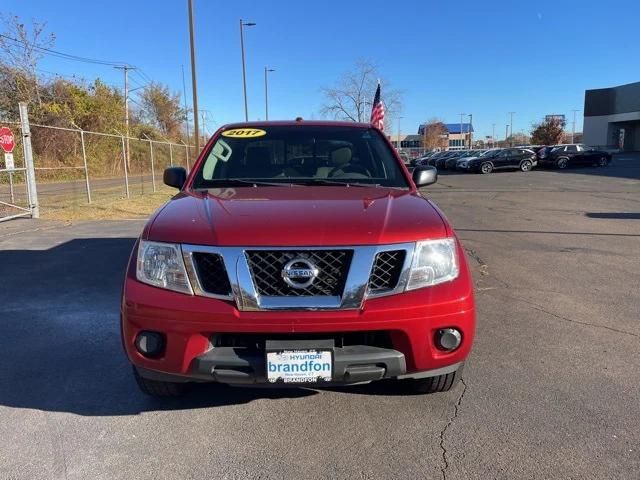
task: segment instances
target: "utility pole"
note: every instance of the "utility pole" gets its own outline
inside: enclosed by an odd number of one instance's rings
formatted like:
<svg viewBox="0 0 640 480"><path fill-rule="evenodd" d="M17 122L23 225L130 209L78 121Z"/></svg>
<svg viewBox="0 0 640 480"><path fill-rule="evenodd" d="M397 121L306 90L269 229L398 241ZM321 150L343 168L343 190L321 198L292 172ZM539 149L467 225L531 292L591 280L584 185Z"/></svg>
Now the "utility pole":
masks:
<svg viewBox="0 0 640 480"><path fill-rule="evenodd" d="M575 143L575 139L576 121L576 114L579 110L574 109L573 111L572 109L573 114L573 118L572 133L571 142L572 144Z"/></svg>
<svg viewBox="0 0 640 480"><path fill-rule="evenodd" d="M513 115L517 112L509 112L510 116L510 134L511 132L510 145L512 148L513 144Z"/></svg>
<svg viewBox="0 0 640 480"><path fill-rule="evenodd" d="M187 105L186 92L186 88L184 70L184 65L181 65L182 69L182 73L183 95L184 106L185 118L185 124L187 141L187 145L190 144L189 123L188 110ZM187 166L189 163L189 147L187 146L186 150L186 160Z"/></svg>
<svg viewBox="0 0 640 480"><path fill-rule="evenodd" d="M202 136L205 143L206 143L207 139L206 129L205 122L205 111L203 110L201 110L202 128Z"/></svg>
<svg viewBox="0 0 640 480"><path fill-rule="evenodd" d="M462 149L466 143L464 134L463 133L463 119L464 115L467 115L464 113L460 113L460 134L462 139L461 148Z"/></svg>
<svg viewBox="0 0 640 480"><path fill-rule="evenodd" d="M269 120L268 111L268 73L276 71L274 70L276 69L271 69L265 66L264 69L264 75L265 97L265 120Z"/></svg>
<svg viewBox="0 0 640 480"><path fill-rule="evenodd" d="M427 127L428 123L426 120L423 125L423 133L422 131L423 139L423 150L426 150L427 136Z"/></svg>
<svg viewBox="0 0 640 480"><path fill-rule="evenodd" d="M254 26L257 24L253 22L244 22L241 18L239 23L240 27L241 54L242 65L243 87L244 97L244 101L245 121L249 122L248 121L248 109L247 98L246 75L245 56L243 27L248 26Z"/></svg>
<svg viewBox="0 0 640 480"><path fill-rule="evenodd" d="M135 70L135 67L127 65L123 65L114 67L114 68L123 70L124 74L124 90L125 112L125 122L126 144L126 163L123 168L128 169L130 166L130 158L129 137L130 133L129 128L129 100L128 77L128 70Z"/></svg>
<svg viewBox="0 0 640 480"><path fill-rule="evenodd" d="M198 114L197 91L196 70L195 47L194 33L193 12L193 0L188 0L189 34L190 32L190 50L191 62L192 84L193 110L195 139L195 145L196 155L199 155L199 135Z"/></svg>
<svg viewBox="0 0 640 480"><path fill-rule="evenodd" d="M469 114L469 150L473 149L472 148L472 132L471 130L472 126L473 114Z"/></svg>

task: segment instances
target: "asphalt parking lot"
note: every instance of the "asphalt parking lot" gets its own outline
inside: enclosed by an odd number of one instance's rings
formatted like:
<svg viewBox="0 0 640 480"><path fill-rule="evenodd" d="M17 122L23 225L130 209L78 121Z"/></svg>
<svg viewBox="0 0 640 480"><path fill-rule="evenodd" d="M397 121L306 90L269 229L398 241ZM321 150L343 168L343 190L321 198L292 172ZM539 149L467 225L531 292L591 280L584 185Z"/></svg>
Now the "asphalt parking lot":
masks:
<svg viewBox="0 0 640 480"><path fill-rule="evenodd" d="M397 394L382 384L327 390L271 390L201 386L184 399L160 402L139 394L120 344L118 314L121 280L131 245L143 226L142 221L110 221L69 224L21 219L0 224L0 479L342 478L565 479L640 478L640 159L619 159L610 167L563 171L501 172L488 175L442 175L438 184L426 190L454 224L473 264L478 306L477 342L463 374L463 382L448 393L426 396Z"/></svg>

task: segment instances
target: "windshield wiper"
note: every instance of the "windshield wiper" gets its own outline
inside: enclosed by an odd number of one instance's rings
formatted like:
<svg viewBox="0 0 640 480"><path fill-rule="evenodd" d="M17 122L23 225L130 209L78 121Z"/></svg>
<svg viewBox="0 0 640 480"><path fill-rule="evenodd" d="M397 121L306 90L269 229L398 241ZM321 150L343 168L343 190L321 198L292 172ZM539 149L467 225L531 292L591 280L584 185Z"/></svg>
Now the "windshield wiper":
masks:
<svg viewBox="0 0 640 480"><path fill-rule="evenodd" d="M224 186L251 186L255 187L262 186L293 186L296 184L289 182L270 182L261 180L241 179L236 179L232 178L230 179L219 179L205 180L203 185L197 187L196 190L206 190L206 189Z"/></svg>
<svg viewBox="0 0 640 480"><path fill-rule="evenodd" d="M367 183L359 182L341 181L333 180L318 178L309 179L301 180L295 183L306 185L326 185L330 186L365 187L379 187L382 185L375 183Z"/></svg>

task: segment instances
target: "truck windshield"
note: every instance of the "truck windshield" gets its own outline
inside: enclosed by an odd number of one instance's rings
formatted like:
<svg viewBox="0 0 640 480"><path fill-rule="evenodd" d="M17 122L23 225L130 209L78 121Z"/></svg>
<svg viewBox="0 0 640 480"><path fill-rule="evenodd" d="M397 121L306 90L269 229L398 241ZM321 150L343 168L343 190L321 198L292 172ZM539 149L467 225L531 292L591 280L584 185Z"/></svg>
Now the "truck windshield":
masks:
<svg viewBox="0 0 640 480"><path fill-rule="evenodd" d="M400 188L410 188L408 183L390 148L376 129L329 126L281 126L235 128L224 130L216 140L194 178L192 188L196 189L216 187L239 180L253 181L264 184L291 183L327 185L358 183Z"/></svg>

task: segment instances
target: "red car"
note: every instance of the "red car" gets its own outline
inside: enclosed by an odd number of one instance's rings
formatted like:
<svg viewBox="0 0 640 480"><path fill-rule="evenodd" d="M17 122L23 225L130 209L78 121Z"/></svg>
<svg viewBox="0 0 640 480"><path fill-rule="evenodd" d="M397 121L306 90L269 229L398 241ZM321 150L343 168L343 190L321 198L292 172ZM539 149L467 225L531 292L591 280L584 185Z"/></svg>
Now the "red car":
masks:
<svg viewBox="0 0 640 480"><path fill-rule="evenodd" d="M125 279L121 307L122 340L142 392L158 396L178 396L189 382L323 386L398 379L424 393L449 390L457 381L474 340L475 312L472 280L461 243L441 211L416 188L434 183L438 176L432 167L418 166L411 177L385 136L369 124L295 121L225 125L213 135L189 174L179 166L164 171L164 182L181 191L151 216L133 249Z"/></svg>

